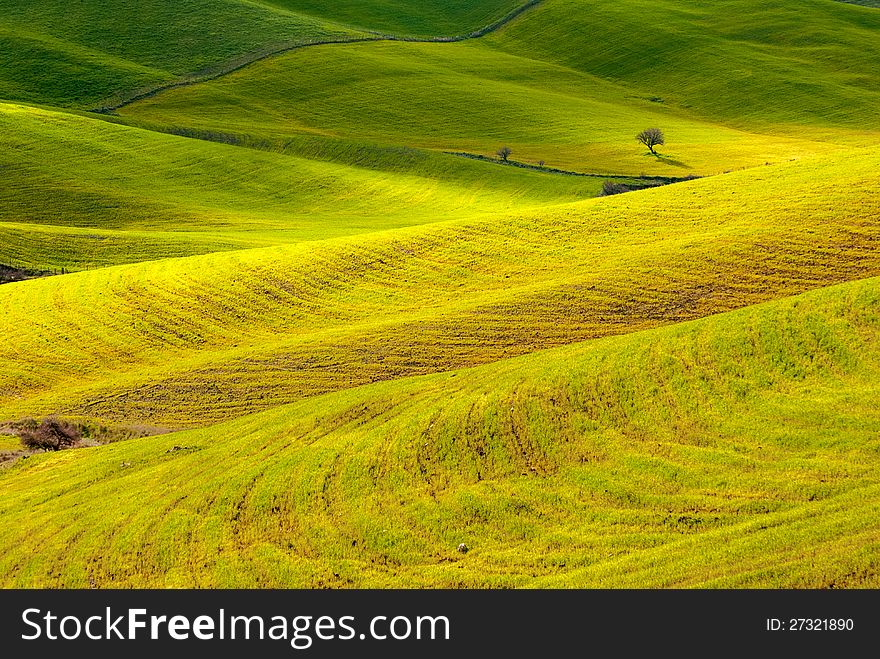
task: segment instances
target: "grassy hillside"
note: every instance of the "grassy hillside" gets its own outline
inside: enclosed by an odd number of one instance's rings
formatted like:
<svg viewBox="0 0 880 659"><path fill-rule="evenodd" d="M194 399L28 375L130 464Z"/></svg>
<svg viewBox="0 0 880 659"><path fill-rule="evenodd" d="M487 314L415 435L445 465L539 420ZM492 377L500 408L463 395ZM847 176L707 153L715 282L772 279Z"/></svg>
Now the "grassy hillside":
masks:
<svg viewBox="0 0 880 659"><path fill-rule="evenodd" d="M78 116L0 103L0 167L6 184L0 190L0 263L48 269L82 269L150 259L313 240L466 217L477 217L590 198L598 193L603 179L547 175L413 150L363 148L372 168L320 162L314 148L303 145L309 159L154 133ZM358 163L355 153L344 155L336 145L337 159ZM355 144L344 145L357 153Z"/></svg>
<svg viewBox="0 0 880 659"><path fill-rule="evenodd" d="M0 577L4 586L310 586L741 586L876 587L880 526L880 418L875 402L880 392L880 280L872 279L669 328L571 346L474 369L369 386L311 400L203 430L31 458L1 473ZM460 541L471 547L466 556L455 552Z"/></svg>
<svg viewBox="0 0 880 659"><path fill-rule="evenodd" d="M880 14L830 0L725 0L701 3L684 0L549 0L487 40L492 46L513 54L555 62L602 78L624 84L643 95L662 98L664 104L689 108L698 115L747 127L805 125L817 130L830 126L851 126L863 131L866 117L875 114L880 106L880 81L874 73L880 65Z"/></svg>
<svg viewBox="0 0 880 659"><path fill-rule="evenodd" d="M320 19L326 19L368 30L401 35L432 36L448 36L463 35L493 22L526 2L526 0L447 0L441 3L425 0L382 0L378 1L348 0L336 0L331 3L324 0L267 0L267 3Z"/></svg>
<svg viewBox="0 0 880 659"><path fill-rule="evenodd" d="M276 140L305 133L492 155L501 144L513 147L513 158L581 171L627 174L712 174L829 150L830 144L865 144L864 120L880 109L880 84L873 72L880 66L879 14L824 0L804 2L736 0L699 5L681 0L663 2L548 0L483 39L455 44L369 43L328 46L288 53L208 83L172 90L122 109L122 115L166 127L233 132ZM658 159L637 146L632 136L647 126L662 126L669 142ZM657 16L645 28L644 16Z"/></svg>
<svg viewBox="0 0 880 659"><path fill-rule="evenodd" d="M646 95L560 66L493 51L476 41L455 44L371 43L313 48L266 60L215 81L170 91L121 109L121 116L164 126L232 132L278 140L304 133L327 134L341 138L492 155L502 145L512 146L514 159L584 172L669 175L714 174L731 169L785 160L806 153L828 151L830 146L810 139L777 137L734 130L649 100ZM669 140L661 158L653 157L633 139L642 128L662 125Z"/></svg>
<svg viewBox="0 0 880 659"><path fill-rule="evenodd" d="M70 3L57 0L35 0L24 3L14 0L0 0L0 98L88 108L104 98L170 81L186 74L204 69L255 51L314 40L350 36L352 31L319 19L295 14L266 4L236 0L188 0L185 4L160 0L107 0Z"/></svg>
<svg viewBox="0 0 880 659"><path fill-rule="evenodd" d="M83 108L119 101L137 90L145 90L190 76L225 70L263 54L311 42L367 37L365 30L425 37L464 35L497 21L520 4L517 0L482 0L478 3L457 1L439 4L415 0L328 3L309 0L279 0L260 2L241 0L191 0L181 3L158 0L112 0L69 3L58 0L35 0L25 3L14 0L0 0L0 99L25 101Z"/></svg>
<svg viewBox="0 0 880 659"><path fill-rule="evenodd" d="M0 319L0 329L10 342L0 350L0 388L8 394L0 406L0 419L55 412L172 426L200 424L362 383L492 361L546 347L682 321L880 272L877 247L880 200L874 182L878 163L875 151L850 152L844 163L832 158L806 160L604 199L480 220L463 220L296 245L153 262L6 285L0 288L0 303L11 311Z"/></svg>

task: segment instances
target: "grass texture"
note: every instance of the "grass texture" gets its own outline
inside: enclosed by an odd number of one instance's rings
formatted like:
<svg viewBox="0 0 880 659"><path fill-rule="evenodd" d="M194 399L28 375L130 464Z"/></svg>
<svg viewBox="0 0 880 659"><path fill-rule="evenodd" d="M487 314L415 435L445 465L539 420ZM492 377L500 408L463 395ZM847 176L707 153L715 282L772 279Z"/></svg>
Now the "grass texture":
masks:
<svg viewBox="0 0 880 659"><path fill-rule="evenodd" d="M0 284L0 587L880 587L880 250L877 128L871 124L880 107L880 11L834 0L544 0L498 25L520 1L247 0L0 2L0 266L9 274L66 273ZM15 421L54 414L111 434L108 445L16 458ZM646 175L700 179L597 199L605 177L627 185ZM652 156L633 137L649 125L663 129L668 142ZM528 169L451 154L491 157L505 144Z"/></svg>
<svg viewBox="0 0 880 659"><path fill-rule="evenodd" d="M808 2L737 0L711 3L619 1L547 0L486 37L462 43L361 43L304 49L259 62L233 74L199 85L171 90L121 109L122 116L171 129L233 132L273 140L306 134L493 155L502 144L512 147L515 158L583 172L668 175L711 174L830 150L834 144L863 145L877 132L866 120L880 108L880 85L874 72L880 65L880 48L875 37L880 26L880 14L826 0ZM647 126L661 126L668 139L658 159L637 146L632 136Z"/></svg>
<svg viewBox="0 0 880 659"><path fill-rule="evenodd" d="M831 126L855 126L860 132L866 125L865 120L878 105L880 83L874 73L880 61L880 42L875 38L880 25L880 14L829 0L794 2L787 0L723 0L707 4L679 0L596 0L549 0L499 34L488 37L488 43L504 51L562 65L637 89L644 95L661 98L664 104L689 108L697 114L732 125L751 127L804 126L811 130L792 129L799 136Z"/></svg>
<svg viewBox="0 0 880 659"><path fill-rule="evenodd" d="M294 245L161 260L2 286L0 300L9 311L0 321L0 328L9 341L0 354L0 387L6 394L0 417L57 412L167 426L200 424L366 382L483 363L546 347L678 322L880 273L876 217L880 202L874 182L878 160L874 150L851 152L844 163L828 157L745 171L636 193L483 220L462 220Z"/></svg>
<svg viewBox="0 0 880 659"><path fill-rule="evenodd" d="M157 258L308 241L467 217L477 217L570 202L596 196L604 179L541 174L513 167L500 167L443 154L353 144L329 145L335 162L321 159L306 142L297 147L309 157L250 149L139 130L94 119L23 106L0 105L0 167L6 183L0 190L0 263L45 269L84 269Z"/></svg>
<svg viewBox="0 0 880 659"><path fill-rule="evenodd" d="M330 3L319 0L269 0L269 4L318 19L331 21L365 30L391 34L427 37L463 35L492 23L523 4L525 0L482 0L478 3L467 0L448 0L442 3L422 0L340 0Z"/></svg>
<svg viewBox="0 0 880 659"><path fill-rule="evenodd" d="M880 281L872 279L672 327L564 347L474 369L378 384L332 394L205 429L22 460L2 473L0 574L5 586L224 587L376 587L571 586L686 587L719 586L876 587L880 510L880 418L875 404L880 366ZM466 556L455 552L460 541L472 548Z"/></svg>
<svg viewBox="0 0 880 659"><path fill-rule="evenodd" d="M235 0L190 0L185 3L171 3L160 0L113 0L70 3L53 0L36 0L26 3L4 0L0 4L0 50L4 64L0 69L0 98L77 107L90 107L102 99L140 88L169 82L192 72L196 72L268 47L350 36L351 31L314 18L293 14L265 4Z"/></svg>

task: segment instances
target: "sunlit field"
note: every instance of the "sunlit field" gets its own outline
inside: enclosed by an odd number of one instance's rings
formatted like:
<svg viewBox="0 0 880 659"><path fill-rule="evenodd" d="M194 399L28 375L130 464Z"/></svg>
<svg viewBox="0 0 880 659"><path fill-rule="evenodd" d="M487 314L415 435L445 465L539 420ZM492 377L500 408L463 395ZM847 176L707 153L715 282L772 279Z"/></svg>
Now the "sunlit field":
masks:
<svg viewBox="0 0 880 659"><path fill-rule="evenodd" d="M0 2L0 549L0 585L5 587L602 588L880 588L880 162L874 118L880 109L880 12L872 2L799 1L485 0L474 2L276 0L269 2ZM63 447L33 443L52 421L71 437ZM634 136L653 126L665 137L653 153Z"/></svg>

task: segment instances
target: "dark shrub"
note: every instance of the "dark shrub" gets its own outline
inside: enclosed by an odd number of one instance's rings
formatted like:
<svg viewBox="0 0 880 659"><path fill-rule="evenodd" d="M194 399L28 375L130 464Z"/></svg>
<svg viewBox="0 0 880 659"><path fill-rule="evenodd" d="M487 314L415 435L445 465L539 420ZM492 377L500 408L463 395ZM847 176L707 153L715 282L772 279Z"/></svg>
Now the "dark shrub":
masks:
<svg viewBox="0 0 880 659"><path fill-rule="evenodd" d="M603 182L602 189L602 195L606 196L618 194L631 191L631 188L623 184L608 180Z"/></svg>
<svg viewBox="0 0 880 659"><path fill-rule="evenodd" d="M20 431L20 437L24 447L34 450L41 449L47 451L56 451L75 446L81 438L81 433L79 429L71 424L53 417L48 417L38 424L34 422Z"/></svg>

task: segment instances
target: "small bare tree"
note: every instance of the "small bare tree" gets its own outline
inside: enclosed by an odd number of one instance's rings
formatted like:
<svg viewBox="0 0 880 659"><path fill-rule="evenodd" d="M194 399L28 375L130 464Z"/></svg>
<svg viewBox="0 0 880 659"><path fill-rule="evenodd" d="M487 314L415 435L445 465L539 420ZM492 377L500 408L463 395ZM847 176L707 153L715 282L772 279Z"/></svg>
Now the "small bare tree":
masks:
<svg viewBox="0 0 880 659"><path fill-rule="evenodd" d="M646 146L647 146L652 154L657 155L654 147L665 144L664 136L662 132L659 128L649 128L640 132L636 137L637 141Z"/></svg>
<svg viewBox="0 0 880 659"><path fill-rule="evenodd" d="M506 162L509 160L508 159L512 152L511 148L507 146L503 146L496 152L496 156L497 155L501 161Z"/></svg>
<svg viewBox="0 0 880 659"><path fill-rule="evenodd" d="M69 423L53 417L48 417L38 424L34 422L20 432L20 437L23 445L30 449L41 449L47 451L57 451L74 446L81 440L81 433L76 427Z"/></svg>

